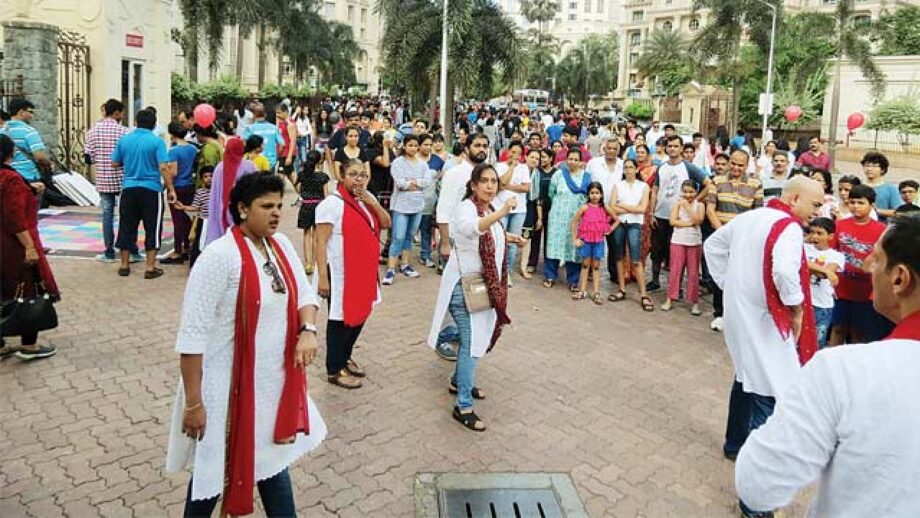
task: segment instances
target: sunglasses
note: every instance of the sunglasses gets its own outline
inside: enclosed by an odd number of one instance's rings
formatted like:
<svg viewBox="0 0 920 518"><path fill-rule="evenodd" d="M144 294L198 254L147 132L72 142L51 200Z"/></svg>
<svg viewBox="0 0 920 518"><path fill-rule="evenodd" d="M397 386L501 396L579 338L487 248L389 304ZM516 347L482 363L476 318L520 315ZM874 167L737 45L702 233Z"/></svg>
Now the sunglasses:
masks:
<svg viewBox="0 0 920 518"><path fill-rule="evenodd" d="M275 265L269 260L264 263L263 268L264 273L272 277L272 289L275 293L282 294L286 294L286 288L285 283Z"/></svg>

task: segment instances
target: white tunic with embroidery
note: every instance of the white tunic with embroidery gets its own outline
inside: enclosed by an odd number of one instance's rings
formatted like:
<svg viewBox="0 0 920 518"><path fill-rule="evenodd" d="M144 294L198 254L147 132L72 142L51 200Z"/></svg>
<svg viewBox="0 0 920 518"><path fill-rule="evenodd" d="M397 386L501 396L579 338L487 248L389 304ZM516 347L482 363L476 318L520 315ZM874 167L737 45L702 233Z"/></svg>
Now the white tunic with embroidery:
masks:
<svg viewBox="0 0 920 518"><path fill-rule="evenodd" d="M234 326L242 256L229 230L224 236L210 244L200 257L191 272L186 288L176 346L178 354L202 354L202 397L207 417L204 438L198 443L181 432L185 395L180 377L172 416L166 466L167 471L177 471L193 465L192 500L205 499L220 495L223 490L227 412L234 348ZM275 444L273 438L275 421L284 380L283 370L287 316L287 294L278 294L271 289L272 277L263 271L264 258L250 241L246 239L257 265L260 279L260 307L255 340L255 481L269 479L319 445L326 436L326 426L315 404L308 398L310 435L298 434L294 444ZM318 304L316 292L307 280L293 246L286 236L276 232L274 237L284 252L294 273L298 288L298 308ZM271 260L279 270L277 258L270 252Z"/></svg>

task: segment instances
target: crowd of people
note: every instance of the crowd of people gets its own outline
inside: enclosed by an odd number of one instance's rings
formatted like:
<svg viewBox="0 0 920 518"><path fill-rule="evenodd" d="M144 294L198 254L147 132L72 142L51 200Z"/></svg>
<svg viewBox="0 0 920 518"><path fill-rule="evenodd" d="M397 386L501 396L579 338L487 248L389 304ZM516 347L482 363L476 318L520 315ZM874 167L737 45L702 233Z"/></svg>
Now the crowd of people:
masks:
<svg viewBox="0 0 920 518"><path fill-rule="evenodd" d="M539 282L549 291L563 281L573 302L589 300L598 306L634 299L644 312L671 311L685 302L692 316L703 315L702 292L713 294L712 330L723 332L735 367L724 448L725 457L737 461L743 513L758 517L787 501L789 487L763 489L769 498L749 488L764 488L751 467L818 448L832 459L833 441L780 452L766 437L801 433L802 408L793 406L801 383L817 383L866 353L832 353L819 369L801 368L823 347L875 342L892 336L916 341L918 284L916 237L920 218L901 214L918 211L916 180L887 183L888 157L873 150L862 159L863 174L834 177L820 138L801 139L794 150L784 139L768 140L759 152L749 134L679 135L673 125L622 123L590 111L493 107L482 102L458 107L451 120L452 143L441 126L416 116L400 101L326 99L314 106L283 101L274 105L272 121L265 104L254 100L205 126L183 111L163 130L153 107L140 110L128 126L121 101L108 100L86 138L86 162L92 165L102 206L103 250L95 259L118 264L117 275L131 276L133 263L143 262L145 280L163 276L162 264L188 264L191 268L177 341L182 382L176 397L170 439L169 468L194 467L185 512L209 516L222 493L229 514L252 512L248 489L257 484L266 507L284 515L294 506L287 466L324 439L325 423L307 394L303 371L316 357L319 299L327 300L325 369L329 384L358 390L367 374L353 355L362 330L388 286L431 274L442 275L427 342L442 359L457 362L446 388L457 397L450 414L465 428L482 433L487 423L472 410L487 391L475 385L476 365L496 344L510 318L507 302L515 282ZM59 296L37 232L37 210L43 192L44 146L27 123L35 108L27 101L14 102L12 118L0 132L0 179L3 183L4 301L19 287L21 264L35 265L50 293ZM301 257L279 227L287 183L296 192L297 228L303 231ZM53 347L36 345L36 336L23 336L21 348L3 347L27 360L54 355ZM174 249L160 256L165 208L170 208ZM144 224L144 256L137 247L139 225ZM802 460L802 471L815 472L816 459ZM857 507L872 505L834 489ZM892 383L917 384L892 371Z"/></svg>

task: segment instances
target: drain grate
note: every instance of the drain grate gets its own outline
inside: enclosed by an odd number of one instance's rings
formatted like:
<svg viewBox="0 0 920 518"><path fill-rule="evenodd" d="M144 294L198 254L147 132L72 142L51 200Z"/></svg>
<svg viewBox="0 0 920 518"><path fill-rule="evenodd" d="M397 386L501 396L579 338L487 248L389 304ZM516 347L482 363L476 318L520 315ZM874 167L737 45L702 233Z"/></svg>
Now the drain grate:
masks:
<svg viewBox="0 0 920 518"><path fill-rule="evenodd" d="M519 489L491 488L489 489L449 489L440 491L441 518L564 518L556 494L550 489Z"/></svg>

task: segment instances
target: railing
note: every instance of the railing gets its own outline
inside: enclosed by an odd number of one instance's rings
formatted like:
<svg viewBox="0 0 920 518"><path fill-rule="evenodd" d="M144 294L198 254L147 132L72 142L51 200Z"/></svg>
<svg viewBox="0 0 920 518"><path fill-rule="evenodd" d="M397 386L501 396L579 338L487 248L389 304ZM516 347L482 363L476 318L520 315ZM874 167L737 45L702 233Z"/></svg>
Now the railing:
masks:
<svg viewBox="0 0 920 518"><path fill-rule="evenodd" d="M847 137L844 129L843 134L844 145L849 148L866 149L873 149L884 152L893 152L909 154L920 154L920 135L899 134L895 132L872 130L859 130Z"/></svg>

